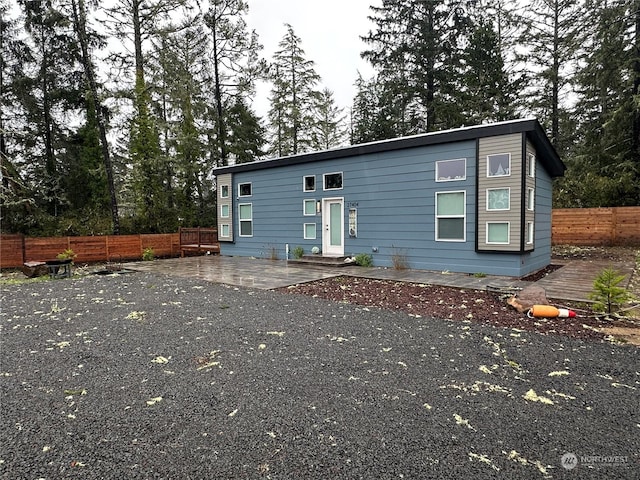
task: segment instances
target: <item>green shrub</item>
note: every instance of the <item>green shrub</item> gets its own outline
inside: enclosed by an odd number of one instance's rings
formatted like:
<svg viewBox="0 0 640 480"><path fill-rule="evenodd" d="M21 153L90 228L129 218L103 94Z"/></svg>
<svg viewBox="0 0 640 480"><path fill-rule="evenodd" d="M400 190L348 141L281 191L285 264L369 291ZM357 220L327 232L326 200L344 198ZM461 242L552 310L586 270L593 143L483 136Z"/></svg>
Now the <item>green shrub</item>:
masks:
<svg viewBox="0 0 640 480"><path fill-rule="evenodd" d="M292 253L295 259L299 259L303 257L304 253L304 248L300 246L296 246L292 251Z"/></svg>
<svg viewBox="0 0 640 480"><path fill-rule="evenodd" d="M154 260L155 255L152 247L148 247L143 250L143 252L142 257L143 261L150 261Z"/></svg>
<svg viewBox="0 0 640 480"><path fill-rule="evenodd" d="M611 314L615 307L619 307L626 302L631 299L631 295L626 288L619 286L626 276L610 267L601 271L596 278L593 284L593 291L589 296L590 300L594 300L594 310L601 311Z"/></svg>
<svg viewBox="0 0 640 480"><path fill-rule="evenodd" d="M72 249L66 249L66 250L58 254L57 255L57 259L60 260L71 260L73 261L77 255L76 255Z"/></svg>
<svg viewBox="0 0 640 480"><path fill-rule="evenodd" d="M372 255L363 253L362 253L355 256L355 263L360 266L367 267L371 267L373 264L373 259Z"/></svg>

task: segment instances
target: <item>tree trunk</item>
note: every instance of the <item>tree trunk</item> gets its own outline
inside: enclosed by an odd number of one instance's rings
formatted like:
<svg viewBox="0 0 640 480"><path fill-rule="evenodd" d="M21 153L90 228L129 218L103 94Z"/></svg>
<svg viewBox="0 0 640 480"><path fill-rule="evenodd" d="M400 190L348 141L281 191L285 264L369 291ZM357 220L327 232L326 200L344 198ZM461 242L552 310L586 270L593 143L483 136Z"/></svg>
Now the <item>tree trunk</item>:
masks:
<svg viewBox="0 0 640 480"><path fill-rule="evenodd" d="M72 0L72 4L74 16L74 22L76 29L82 52L82 59L89 90L89 95L91 95L95 109L96 120L98 124L102 155L107 177L110 198L113 229L113 234L117 236L120 232L118 206L114 182L113 169L106 134L106 130L102 107L98 98L95 74L89 53L88 40L86 34L86 24L84 0L78 0L78 4Z"/></svg>

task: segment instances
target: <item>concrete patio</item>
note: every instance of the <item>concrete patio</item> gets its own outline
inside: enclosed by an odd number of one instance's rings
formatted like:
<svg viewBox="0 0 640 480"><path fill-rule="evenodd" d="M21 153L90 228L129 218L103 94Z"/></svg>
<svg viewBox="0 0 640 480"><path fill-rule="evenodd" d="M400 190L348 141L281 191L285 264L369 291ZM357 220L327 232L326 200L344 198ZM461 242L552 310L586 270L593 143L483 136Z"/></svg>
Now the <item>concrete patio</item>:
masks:
<svg viewBox="0 0 640 480"><path fill-rule="evenodd" d="M344 275L387 280L412 282L471 289L517 290L532 284L513 277L495 276L490 275L480 278L468 274L420 270L397 270L389 268L365 268L356 266L334 267L314 266L289 263L284 260L272 260L243 257L213 256L200 256L157 260L149 262L135 262L126 264L126 268L133 270L159 273L231 285L268 290ZM544 288L548 298L575 301L588 301L595 277L603 268L612 267L627 276L626 282L630 281L634 265L618 262L587 260L572 260L559 269L535 283Z"/></svg>

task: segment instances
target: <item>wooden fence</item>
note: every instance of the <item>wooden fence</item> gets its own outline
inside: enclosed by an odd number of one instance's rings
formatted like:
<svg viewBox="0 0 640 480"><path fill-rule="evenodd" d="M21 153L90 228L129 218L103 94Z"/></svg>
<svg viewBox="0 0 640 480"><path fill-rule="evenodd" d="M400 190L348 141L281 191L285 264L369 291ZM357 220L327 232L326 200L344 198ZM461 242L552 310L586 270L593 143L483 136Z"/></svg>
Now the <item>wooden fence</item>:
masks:
<svg viewBox="0 0 640 480"><path fill-rule="evenodd" d="M68 249L73 250L76 255L75 262L109 262L127 260L142 260L142 254L146 248L152 248L156 257L175 257L180 255L180 241L178 232L170 234L151 234L108 236L52 237L37 238L20 235L0 235L0 268L14 268L23 266L24 262L35 261L45 261L55 259L58 254Z"/></svg>
<svg viewBox="0 0 640 480"><path fill-rule="evenodd" d="M618 245L627 245L640 246L640 207L631 207L594 208L584 209L554 209L552 215L552 244L557 245L561 244L594 246L599 245L609 246Z"/></svg>

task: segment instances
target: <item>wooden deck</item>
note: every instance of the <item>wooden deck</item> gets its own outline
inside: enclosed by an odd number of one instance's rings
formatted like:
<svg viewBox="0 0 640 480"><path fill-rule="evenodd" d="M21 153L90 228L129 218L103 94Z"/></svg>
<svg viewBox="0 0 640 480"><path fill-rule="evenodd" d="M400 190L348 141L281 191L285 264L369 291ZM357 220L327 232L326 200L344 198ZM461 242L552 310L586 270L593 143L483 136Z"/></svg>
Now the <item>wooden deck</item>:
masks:
<svg viewBox="0 0 640 480"><path fill-rule="evenodd" d="M627 277L621 286L627 288L633 274L634 267L633 262L615 262L603 260L573 260L568 262L561 268L555 271L544 278L536 282L536 285L544 288L549 299L559 299L583 302L590 302L589 295L593 289L593 282L601 271L607 268L611 267Z"/></svg>

